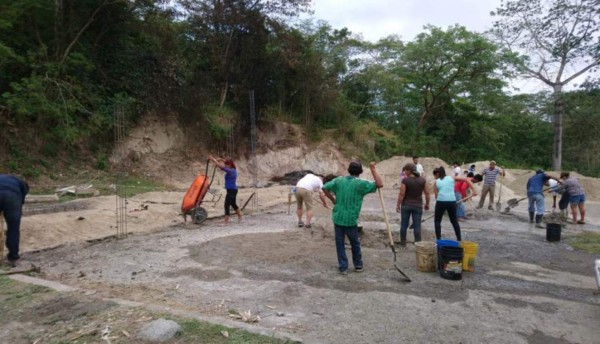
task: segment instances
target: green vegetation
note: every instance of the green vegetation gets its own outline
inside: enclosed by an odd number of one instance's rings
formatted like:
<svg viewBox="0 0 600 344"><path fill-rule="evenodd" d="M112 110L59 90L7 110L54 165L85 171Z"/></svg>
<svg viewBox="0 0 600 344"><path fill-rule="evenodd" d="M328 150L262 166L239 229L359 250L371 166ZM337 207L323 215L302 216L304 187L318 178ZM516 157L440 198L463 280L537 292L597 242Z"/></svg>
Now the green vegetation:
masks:
<svg viewBox="0 0 600 344"><path fill-rule="evenodd" d="M253 334L243 330L233 329L218 325L213 325L195 320L190 320L174 319L181 325L182 329L178 343L197 343L201 342L206 343L238 343L243 344L247 343L260 344L292 343L296 343L296 342L277 339ZM228 337L225 337L222 333L227 331Z"/></svg>
<svg viewBox="0 0 600 344"><path fill-rule="evenodd" d="M44 287L14 281L4 276L0 276L0 329L4 334L11 333L12 337L2 337L6 339L12 339L16 342L73 343L106 343L101 338L101 331L108 326L111 332L111 343L129 343L136 334L142 322L147 322L159 318L170 318L181 325L182 331L173 339L167 342L171 344L198 343L257 343L271 344L292 342L261 335L187 318L173 317L168 314L153 313L142 308L128 308L114 303L83 296L78 293L60 293ZM20 322L23 326L13 327ZM228 337L224 336L225 331Z"/></svg>
<svg viewBox="0 0 600 344"><path fill-rule="evenodd" d="M204 1L119 1L30 0L0 2L0 128L0 172L18 173L28 178L55 177L53 170L67 170L73 165L92 171L111 172L114 168L108 159L114 147L113 118L118 109L124 110L129 128L141 121L145 113L174 116L191 139L204 149L222 150L230 133L237 137L248 137L250 95L253 91L257 124L264 129L273 121L285 121L303 125L311 140L322 140L325 133L339 142L348 155L378 160L398 154L440 157L447 161L472 161L494 159L505 167L536 166L547 168L561 161L561 168L600 177L600 137L595 134L600 126L600 82L591 78L572 92L562 88L573 80L566 75L548 92L515 95L507 92L505 87L513 75L531 75L539 67L570 66L583 59L585 72L600 63L594 39L600 18L592 0L539 1L511 0L500 5L491 35L469 31L458 25L442 28L429 25L412 41L403 41L395 34L372 44L345 28L333 28L325 22L304 21L292 26L299 14L310 10L310 0ZM534 24L553 29L538 30L551 53L538 55L539 47L529 46L530 56L548 56L547 63L525 58L507 48L503 39L534 27L514 18L530 18L519 13L541 18ZM560 23L588 26L589 30L566 30ZM552 147L557 137L562 137L562 148ZM534 39L525 39L524 43L540 43ZM557 148L565 155L557 159Z"/></svg>
<svg viewBox="0 0 600 344"><path fill-rule="evenodd" d="M576 249L584 251L589 253L600 254L600 233L588 232L584 232L584 233L571 237L568 240L572 247Z"/></svg>

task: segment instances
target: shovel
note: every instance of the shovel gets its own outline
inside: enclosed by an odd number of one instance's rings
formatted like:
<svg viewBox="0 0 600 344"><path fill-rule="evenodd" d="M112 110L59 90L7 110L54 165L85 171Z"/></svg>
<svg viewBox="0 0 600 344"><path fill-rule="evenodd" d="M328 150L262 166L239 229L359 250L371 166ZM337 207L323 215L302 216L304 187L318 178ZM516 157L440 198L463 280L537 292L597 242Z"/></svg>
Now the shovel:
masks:
<svg viewBox="0 0 600 344"><path fill-rule="evenodd" d="M458 204L464 202L474 196L474 194L472 194L456 202ZM422 219L421 223L422 223L435 216L435 214L431 214L431 215L423 219ZM412 229L414 228L414 223L412 223L409 228Z"/></svg>
<svg viewBox="0 0 600 344"><path fill-rule="evenodd" d="M505 212L509 212L511 208L512 208L516 207L519 203L519 202L524 200L528 198L527 196L519 199L514 198L507 201L508 206L505 208ZM542 189L542 193L547 191L551 189L552 188L547 188L543 190Z"/></svg>
<svg viewBox="0 0 600 344"><path fill-rule="evenodd" d="M499 212L501 211L501 201L502 191L502 187L504 183L504 177L503 175L501 179L502 183L500 185L498 200L496 204L496 211Z"/></svg>
<svg viewBox="0 0 600 344"><path fill-rule="evenodd" d="M411 280L398 266L396 262L397 260L396 252L393 241L391 230L388 219L387 212L386 213L384 202L383 195L380 188L378 188L378 191L380 199L381 205L384 215L385 222L386 224L388 237L390 242L390 246L392 250L394 257L394 266L407 282L411 282Z"/></svg>

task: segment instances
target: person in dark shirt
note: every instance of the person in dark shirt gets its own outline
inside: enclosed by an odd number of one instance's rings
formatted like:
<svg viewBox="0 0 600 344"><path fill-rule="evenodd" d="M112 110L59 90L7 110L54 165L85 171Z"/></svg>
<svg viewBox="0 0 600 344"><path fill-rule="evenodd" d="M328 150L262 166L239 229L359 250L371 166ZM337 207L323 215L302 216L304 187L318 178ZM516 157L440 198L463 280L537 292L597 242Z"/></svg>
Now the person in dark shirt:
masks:
<svg viewBox="0 0 600 344"><path fill-rule="evenodd" d="M397 202L396 212L401 213L400 240L400 246L405 249L406 243L407 230L411 216L414 226L414 241L417 242L421 241L421 220L423 209L429 210L430 199L430 195L425 178L419 174L416 164L408 163L403 168L404 173L408 176L402 180ZM425 205L423 205L423 194L425 194Z"/></svg>
<svg viewBox="0 0 600 344"><path fill-rule="evenodd" d="M6 246L8 250L7 259L8 266L15 267L16 263L19 258L20 228L22 213L22 208L27 194L29 190L28 184L19 178L12 175L0 174L0 213L3 213L7 225L6 240Z"/></svg>

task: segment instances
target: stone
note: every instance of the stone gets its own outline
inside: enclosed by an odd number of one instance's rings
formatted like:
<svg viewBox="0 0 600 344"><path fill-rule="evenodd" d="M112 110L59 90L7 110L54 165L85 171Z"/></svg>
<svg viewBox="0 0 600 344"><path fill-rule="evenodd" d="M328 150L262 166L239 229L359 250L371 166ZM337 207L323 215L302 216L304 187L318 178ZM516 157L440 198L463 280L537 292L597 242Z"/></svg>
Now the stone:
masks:
<svg viewBox="0 0 600 344"><path fill-rule="evenodd" d="M148 323L143 325L140 329L139 333L139 337L145 340L152 342L162 342L167 341L173 338L181 329L180 325L174 321L161 318Z"/></svg>

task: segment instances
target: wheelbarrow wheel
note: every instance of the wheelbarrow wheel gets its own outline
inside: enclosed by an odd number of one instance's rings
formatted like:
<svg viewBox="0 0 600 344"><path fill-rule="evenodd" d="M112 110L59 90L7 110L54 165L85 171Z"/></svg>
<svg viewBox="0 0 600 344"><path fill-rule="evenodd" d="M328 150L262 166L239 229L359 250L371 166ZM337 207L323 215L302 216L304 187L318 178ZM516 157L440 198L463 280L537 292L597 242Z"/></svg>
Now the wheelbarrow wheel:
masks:
<svg viewBox="0 0 600 344"><path fill-rule="evenodd" d="M207 212L204 208L200 207L196 207L193 212L192 217L194 223L196 224L200 224L204 222L208 217L208 213Z"/></svg>

